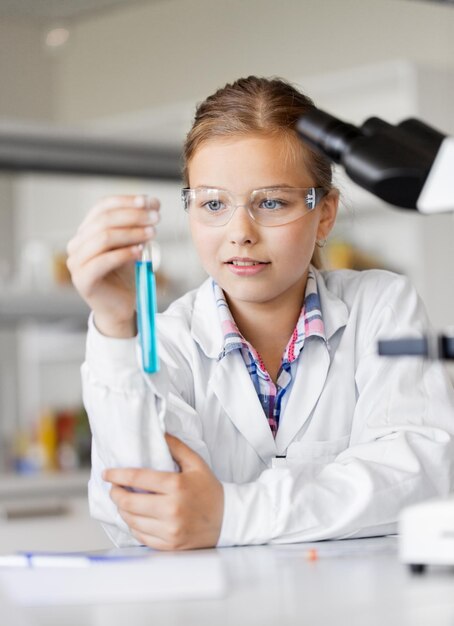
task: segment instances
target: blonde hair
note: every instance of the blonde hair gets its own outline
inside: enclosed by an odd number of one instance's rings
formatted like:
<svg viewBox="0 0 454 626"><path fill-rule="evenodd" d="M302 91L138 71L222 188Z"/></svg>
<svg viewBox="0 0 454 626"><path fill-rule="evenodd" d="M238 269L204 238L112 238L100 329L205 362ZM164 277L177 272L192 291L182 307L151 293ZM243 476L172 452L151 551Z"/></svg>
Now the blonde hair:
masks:
<svg viewBox="0 0 454 626"><path fill-rule="evenodd" d="M301 142L295 127L298 119L315 107L312 100L300 92L288 82L279 78L265 78L250 76L226 85L210 96L197 107L193 124L186 138L183 155L184 160L183 175L185 186L189 185L189 165L192 157L200 146L211 139L250 134L273 135L281 135L289 138L289 146L293 153L302 153L308 168L314 178L315 186L321 187L328 192L333 188L331 162L323 155L312 150ZM316 267L321 267L320 251L316 246L311 261Z"/></svg>

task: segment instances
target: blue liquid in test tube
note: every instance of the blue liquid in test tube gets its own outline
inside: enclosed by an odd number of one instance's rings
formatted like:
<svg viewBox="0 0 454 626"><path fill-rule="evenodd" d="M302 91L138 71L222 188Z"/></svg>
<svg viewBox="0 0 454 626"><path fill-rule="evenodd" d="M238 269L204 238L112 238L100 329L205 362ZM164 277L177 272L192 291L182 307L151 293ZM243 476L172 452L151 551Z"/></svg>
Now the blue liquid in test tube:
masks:
<svg viewBox="0 0 454 626"><path fill-rule="evenodd" d="M136 261L135 268L136 294L137 318L143 368L146 373L153 374L159 370L159 362L157 341L156 326L157 301L156 296L156 285L155 276L153 270L151 252L151 243L146 243L143 247L142 257L140 261Z"/></svg>

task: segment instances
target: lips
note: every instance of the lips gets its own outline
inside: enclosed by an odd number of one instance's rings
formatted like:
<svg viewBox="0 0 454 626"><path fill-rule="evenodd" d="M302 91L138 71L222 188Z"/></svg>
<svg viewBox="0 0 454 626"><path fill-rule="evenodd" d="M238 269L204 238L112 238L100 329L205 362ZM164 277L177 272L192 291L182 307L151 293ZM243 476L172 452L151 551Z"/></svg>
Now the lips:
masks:
<svg viewBox="0 0 454 626"><path fill-rule="evenodd" d="M252 267L252 266L268 264L270 262L266 262L246 257L233 257L225 262L232 265L239 267Z"/></svg>
<svg viewBox="0 0 454 626"><path fill-rule="evenodd" d="M236 277L252 279L254 277L263 274L271 263L248 257L233 257L226 261L225 263L227 270Z"/></svg>

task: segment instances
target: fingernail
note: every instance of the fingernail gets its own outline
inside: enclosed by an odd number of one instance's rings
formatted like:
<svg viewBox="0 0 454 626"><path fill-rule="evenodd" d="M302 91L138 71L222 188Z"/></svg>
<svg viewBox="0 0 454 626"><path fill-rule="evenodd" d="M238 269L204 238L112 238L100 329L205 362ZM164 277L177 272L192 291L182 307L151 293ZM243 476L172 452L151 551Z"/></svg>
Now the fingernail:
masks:
<svg viewBox="0 0 454 626"><path fill-rule="evenodd" d="M146 208L155 210L159 209L160 205L160 204L159 200L155 197L149 196L144 196L146 200Z"/></svg>
<svg viewBox="0 0 454 626"><path fill-rule="evenodd" d="M154 232L154 228L150 226L151 227L146 227L144 230L145 235L148 237L150 237Z"/></svg>
<svg viewBox="0 0 454 626"><path fill-rule="evenodd" d="M154 210L150 211L148 211L148 222L151 224L156 224L159 220L159 214Z"/></svg>
<svg viewBox="0 0 454 626"><path fill-rule="evenodd" d="M107 472L106 470L103 470L101 476L102 474L102 479L105 480L106 480Z"/></svg>

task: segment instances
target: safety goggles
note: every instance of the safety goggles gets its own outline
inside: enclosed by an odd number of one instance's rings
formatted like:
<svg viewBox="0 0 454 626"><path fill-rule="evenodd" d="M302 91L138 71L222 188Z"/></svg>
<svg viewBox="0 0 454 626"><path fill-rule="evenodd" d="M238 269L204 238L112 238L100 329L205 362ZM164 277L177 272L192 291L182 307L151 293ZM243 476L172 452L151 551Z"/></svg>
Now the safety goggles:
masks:
<svg viewBox="0 0 454 626"><path fill-rule="evenodd" d="M298 188L288 187L266 188L254 190L250 193L248 201L239 205L235 196L227 190L204 187L182 189L182 198L184 209L193 219L202 224L215 227L227 225L237 208L244 207L252 219L260 225L268 227L279 226L293 222L312 211L327 193L325 189L318 187Z"/></svg>

